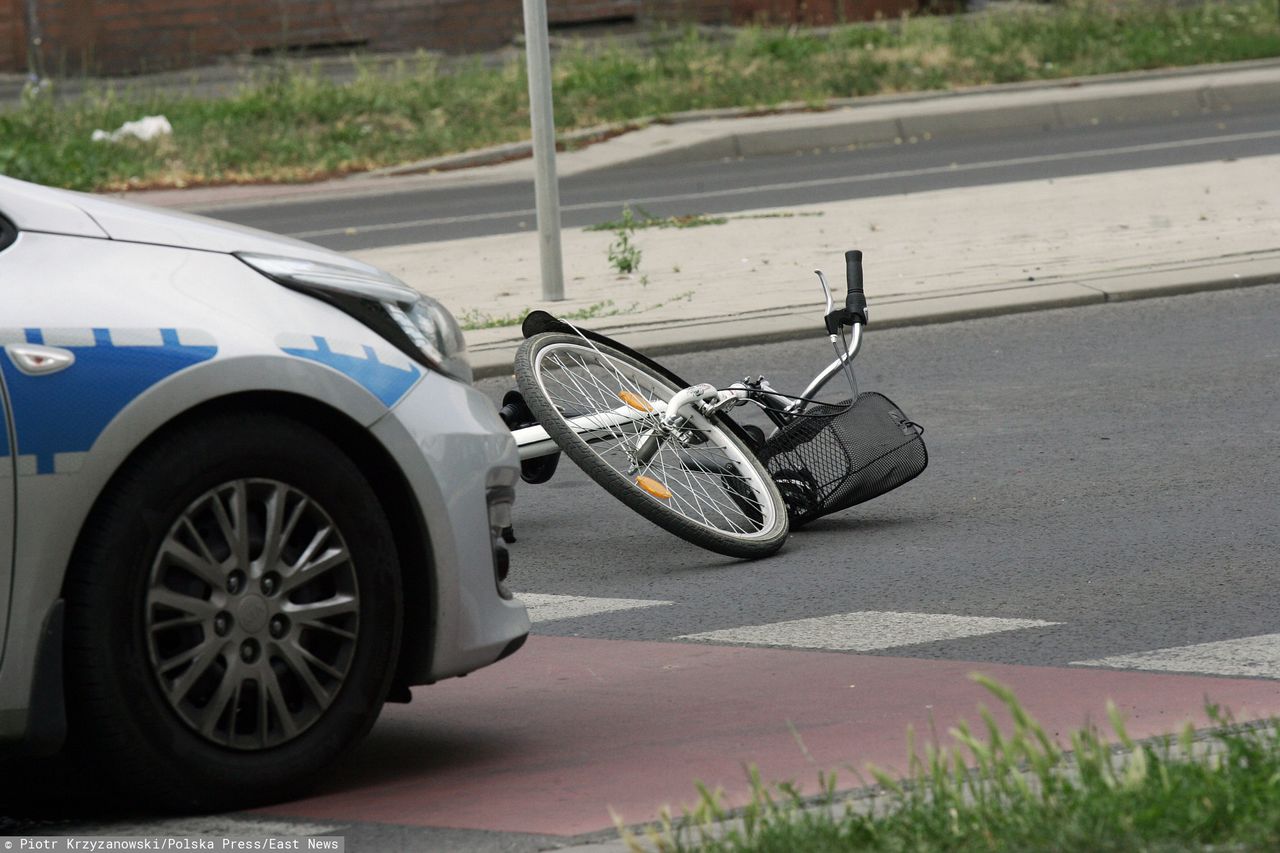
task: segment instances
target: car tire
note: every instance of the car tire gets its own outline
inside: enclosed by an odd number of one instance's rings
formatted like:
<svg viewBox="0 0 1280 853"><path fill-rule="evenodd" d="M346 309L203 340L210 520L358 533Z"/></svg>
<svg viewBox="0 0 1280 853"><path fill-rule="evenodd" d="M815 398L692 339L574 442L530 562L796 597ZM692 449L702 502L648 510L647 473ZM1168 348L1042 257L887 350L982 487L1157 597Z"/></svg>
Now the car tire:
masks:
<svg viewBox="0 0 1280 853"><path fill-rule="evenodd" d="M399 565L391 530L376 495L355 464L328 438L298 421L275 415L234 414L187 424L148 444L116 474L86 523L67 576L66 683L71 757L103 774L133 801L177 810L234 808L297 796L331 762L370 730L387 694L397 658L402 613Z"/></svg>

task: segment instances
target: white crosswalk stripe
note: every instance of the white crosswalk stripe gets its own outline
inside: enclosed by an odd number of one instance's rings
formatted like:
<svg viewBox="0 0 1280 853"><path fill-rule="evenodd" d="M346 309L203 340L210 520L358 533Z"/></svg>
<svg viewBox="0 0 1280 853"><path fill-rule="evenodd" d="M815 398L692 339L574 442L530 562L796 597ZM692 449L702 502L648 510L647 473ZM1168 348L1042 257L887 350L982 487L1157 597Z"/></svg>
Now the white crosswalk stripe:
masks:
<svg viewBox="0 0 1280 853"><path fill-rule="evenodd" d="M861 611L721 629L675 636L670 639L680 641L861 652L869 652L1063 624L1045 620L889 611ZM1070 662L1071 666L1109 668L1275 679L1280 681L1280 633L1122 654ZM519 593L516 597L527 606L531 622L542 623L612 612L673 605L673 601L551 594Z"/></svg>
<svg viewBox="0 0 1280 853"><path fill-rule="evenodd" d="M637 599L603 598L567 595L519 593L516 596L527 608L531 621L536 623L567 619L607 612L668 605L672 605L672 601Z"/></svg>
<svg viewBox="0 0 1280 853"><path fill-rule="evenodd" d="M711 631L685 635L675 638L683 640L852 651L869 651L978 636L1014 630L1052 626L1060 623L1037 620L876 611L860 611L849 613Z"/></svg>
<svg viewBox="0 0 1280 853"><path fill-rule="evenodd" d="M1280 679L1280 633L1241 638L1110 656L1092 660L1076 661L1072 665L1099 667Z"/></svg>

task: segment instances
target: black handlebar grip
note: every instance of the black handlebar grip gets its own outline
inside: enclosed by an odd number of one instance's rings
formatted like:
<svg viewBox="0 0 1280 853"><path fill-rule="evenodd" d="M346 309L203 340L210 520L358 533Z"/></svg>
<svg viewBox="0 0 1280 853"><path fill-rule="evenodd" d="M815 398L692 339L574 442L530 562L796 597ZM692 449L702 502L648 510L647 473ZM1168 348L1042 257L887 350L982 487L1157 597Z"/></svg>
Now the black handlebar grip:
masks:
<svg viewBox="0 0 1280 853"><path fill-rule="evenodd" d="M847 293L845 309L847 321L856 321L866 325L867 321L867 304L863 287L862 252L858 250L850 250L845 252L847 284Z"/></svg>

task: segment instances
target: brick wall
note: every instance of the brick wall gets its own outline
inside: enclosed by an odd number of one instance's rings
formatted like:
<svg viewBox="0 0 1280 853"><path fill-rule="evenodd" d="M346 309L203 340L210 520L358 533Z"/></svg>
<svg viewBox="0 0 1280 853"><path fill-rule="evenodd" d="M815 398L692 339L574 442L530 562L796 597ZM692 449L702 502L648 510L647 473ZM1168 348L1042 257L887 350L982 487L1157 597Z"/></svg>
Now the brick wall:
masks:
<svg viewBox="0 0 1280 853"><path fill-rule="evenodd" d="M732 0L733 18L738 23L802 24L816 26L832 25L851 21L870 20L879 15L889 18L899 17L903 12L915 12L921 7L917 0Z"/></svg>
<svg viewBox="0 0 1280 853"><path fill-rule="evenodd" d="M359 43L365 40L359 24L361 7L372 4L368 0L135 0L39 0L40 24L45 37L44 63L51 73L79 72L126 73L190 66L225 56L272 48L321 44Z"/></svg>
<svg viewBox="0 0 1280 853"><path fill-rule="evenodd" d="M401 50L426 49L462 53L492 49L509 43L513 34L522 31L522 0L362 0L366 10L361 17L367 43L371 49Z"/></svg>
<svg viewBox="0 0 1280 853"><path fill-rule="evenodd" d="M548 0L548 17L550 25L580 23L635 18L640 15L642 3L638 0Z"/></svg>
<svg viewBox="0 0 1280 853"><path fill-rule="evenodd" d="M37 0L46 73L128 74L208 63L222 56L317 46L365 46L374 50L430 49L461 53L493 49L508 44L523 30L521 0ZM547 0L549 19L553 26L634 17L640 20L713 23L790 22L822 24L873 17L876 11L891 15L918 7L918 0ZM24 21L25 0L0 0L0 71L20 71L26 68Z"/></svg>
<svg viewBox="0 0 1280 853"><path fill-rule="evenodd" d="M733 0L645 0L641 17L645 20L680 23L728 24L734 22Z"/></svg>
<svg viewBox="0 0 1280 853"><path fill-rule="evenodd" d="M0 0L0 71L21 71L26 69L26 32L24 22L24 8L23 0Z"/></svg>

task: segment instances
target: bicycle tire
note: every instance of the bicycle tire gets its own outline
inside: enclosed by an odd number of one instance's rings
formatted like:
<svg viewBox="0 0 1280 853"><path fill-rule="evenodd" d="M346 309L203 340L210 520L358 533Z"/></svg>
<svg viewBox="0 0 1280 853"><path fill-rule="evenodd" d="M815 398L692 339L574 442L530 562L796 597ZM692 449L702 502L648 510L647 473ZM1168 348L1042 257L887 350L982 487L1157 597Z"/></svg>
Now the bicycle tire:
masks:
<svg viewBox="0 0 1280 853"><path fill-rule="evenodd" d="M637 470L635 444L640 432L655 425L662 408L657 405L627 428L597 428L608 437L586 440L570 424L568 419L609 414L626 405L639 412L620 392L631 392L647 403L664 403L679 390L663 371L606 344L568 333L548 332L528 337L517 350L514 367L517 383L535 417L564 453L588 475L622 503L674 535L716 553L750 560L774 554L783 544L789 531L785 502L768 473L747 445L716 416L695 415L676 438L661 441L654 455Z"/></svg>

